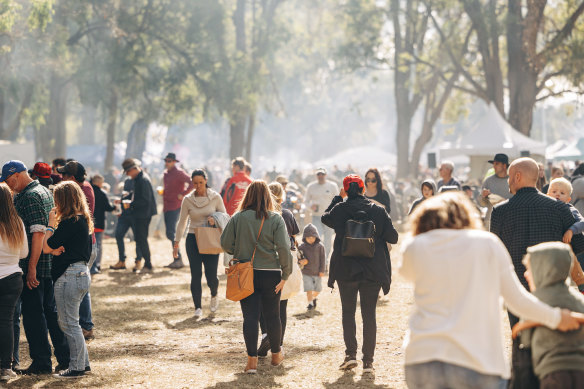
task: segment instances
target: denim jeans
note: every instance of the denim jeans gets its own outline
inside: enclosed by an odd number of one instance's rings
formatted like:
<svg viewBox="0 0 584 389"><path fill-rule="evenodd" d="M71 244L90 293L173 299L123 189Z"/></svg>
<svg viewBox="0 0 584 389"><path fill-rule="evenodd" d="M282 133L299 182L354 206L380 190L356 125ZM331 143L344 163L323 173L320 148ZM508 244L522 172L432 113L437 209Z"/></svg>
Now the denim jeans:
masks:
<svg viewBox="0 0 584 389"><path fill-rule="evenodd" d="M473 388L480 389L507 389L507 381L499 376L482 374L470 369L441 361L432 361L424 363L405 365L405 377L408 388L413 389L469 389Z"/></svg>
<svg viewBox="0 0 584 389"><path fill-rule="evenodd" d="M127 214L122 214L118 219L115 231L115 236L117 244L119 257L119 261L124 262L126 258L124 238L130 228L134 231L133 223L133 219ZM142 255L138 246L136 246L137 255L136 260L142 260Z"/></svg>
<svg viewBox="0 0 584 389"><path fill-rule="evenodd" d="M79 321L82 328L88 331L93 329L94 325L92 321L92 315L91 298L89 289L83 298L80 306L79 313L80 320ZM92 246L92 252L88 266L91 266L91 262L97 257L97 243Z"/></svg>
<svg viewBox="0 0 584 389"><path fill-rule="evenodd" d="M85 341L79 321L79 308L82 300L89 290L90 282L89 271L87 265L83 262L76 262L68 267L64 274L59 277L55 283L55 297L58 313L58 322L67 339L69 345L70 355L69 369L77 371L83 371L89 364L88 352Z"/></svg>
<svg viewBox="0 0 584 389"><path fill-rule="evenodd" d="M329 258L331 254L332 246L332 238L334 230L324 225L321 221L321 216L312 216L312 223L317 229L324 246L325 246L325 255L326 267L328 270Z"/></svg>
<svg viewBox="0 0 584 389"><path fill-rule="evenodd" d="M24 285L21 296L22 306L22 315L23 325L29 346L30 357L32 360L32 367L40 369L52 369L51 354L51 347L48 339L47 332L50 336L58 363L65 366L69 365L69 349L65 335L59 326L52 279L48 278L37 278L39 284L36 288L30 289ZM26 276L23 276L23 284L26 285Z"/></svg>
<svg viewBox="0 0 584 389"><path fill-rule="evenodd" d="M360 307L363 324L363 343L362 350L364 362L373 362L374 353L376 345L376 307L381 284L376 282L363 280L361 281L337 281L342 305L342 314L343 336L346 347L345 354L347 355L356 356L357 350L356 325L355 318L358 294L360 299Z"/></svg>
<svg viewBox="0 0 584 389"><path fill-rule="evenodd" d="M176 210L168 211L164 212L164 218L166 233L166 237L170 240L172 247L174 247L174 243L176 236L176 230L177 224L180 214L180 208ZM179 249L178 256L178 260L182 260L182 255Z"/></svg>
<svg viewBox="0 0 584 389"><path fill-rule="evenodd" d="M90 269L92 274L96 273L97 271L101 269L102 249L102 244L104 232L102 231L100 232L95 232L96 246L96 258L93 264Z"/></svg>
<svg viewBox="0 0 584 389"><path fill-rule="evenodd" d="M13 357L14 343L14 328L13 323L15 307L21 293L23 285L22 274L17 272L0 279L0 369L10 369Z"/></svg>

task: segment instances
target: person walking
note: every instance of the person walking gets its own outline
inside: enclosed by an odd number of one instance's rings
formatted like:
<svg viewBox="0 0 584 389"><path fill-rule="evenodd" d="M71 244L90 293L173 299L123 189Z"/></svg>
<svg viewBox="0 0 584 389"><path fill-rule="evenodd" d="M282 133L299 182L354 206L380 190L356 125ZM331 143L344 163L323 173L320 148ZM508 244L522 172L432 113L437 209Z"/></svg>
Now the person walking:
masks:
<svg viewBox="0 0 584 389"><path fill-rule="evenodd" d="M290 241L284 220L276 210L272 197L266 182L257 180L249 184L238 210L229 221L221 236L221 245L226 252L241 260L252 260L254 292L240 301L243 318L243 333L247 351L248 359L244 372L252 374L257 372L257 362L258 324L261 312L265 320L272 353L272 365L276 366L281 364L284 358L281 347L280 295L285 283L292 271L292 257L290 249Z"/></svg>
<svg viewBox="0 0 584 389"><path fill-rule="evenodd" d="M339 195L334 197L322 217L322 223L335 231L334 249L331 258L328 286L333 288L336 281L338 285L342 307L342 315L343 335L346 347L344 360L340 366L341 370L350 370L357 366L357 347L355 315L358 294L360 298L361 315L363 320L363 372L374 373L373 360L376 343L376 307L380 289L385 294L389 293L391 278L391 263L387 243L395 244L398 240L398 233L392 223L391 219L384 208L373 203L364 197L364 183L358 175L347 175L343 181L343 186ZM344 256L342 247L345 236L345 230L347 221L357 216L358 212L375 224L374 241L375 249L373 258ZM346 201L342 200L347 197Z"/></svg>
<svg viewBox="0 0 584 389"><path fill-rule="evenodd" d="M528 290L528 285L524 275L526 269L522 261L528 247L544 242L555 241L562 241L565 232L574 224L575 220L570 209L569 205L551 198L538 191L536 185L538 178L538 165L532 158L519 158L512 162L509 168L509 189L513 197L495 206L491 214L490 231L499 237L507 249L511 257L514 269L521 284ZM530 349L519 349L519 342L514 339L512 347L512 359L513 363L510 387L514 388L529 387L521 382L538 382L532 371ZM571 243L574 253L578 254L584 251L584 237L580 234L573 237ZM509 312L510 327L516 324L518 317Z"/></svg>
<svg viewBox="0 0 584 389"><path fill-rule="evenodd" d="M410 217L410 229L413 237L402 244L403 262L399 272L406 280L414 284L414 305L409 322L409 335L405 340L405 374L408 387L429 389L448 388L470 388L499 389L506 388L510 370L506 362L501 328L500 297L504 299L506 304L511 311L524 317L564 331L576 329L579 325L567 310L549 307L527 292L521 285L511 266L511 258L505 247L496 236L484 230L479 216L469 199L461 192L448 192L424 201Z"/></svg>
<svg viewBox="0 0 584 389"><path fill-rule="evenodd" d="M135 236L137 259L141 256L145 259L143 265L141 259L136 260L133 271L139 273L144 270L147 271L152 271L151 254L148 241L148 237L149 227L152 217L157 214L156 203L153 189L150 178L140 167L140 161L132 158L129 158L123 161L122 166L126 175L130 177L134 182L134 189L130 205L132 223Z"/></svg>
<svg viewBox="0 0 584 389"><path fill-rule="evenodd" d="M244 195L245 191L249 184L253 181L245 171L246 162L243 157L237 157L231 163L232 177L226 181L221 192L226 210L229 216L233 215L237 209Z"/></svg>
<svg viewBox="0 0 584 389"><path fill-rule="evenodd" d="M58 312L59 325L67 337L70 353L70 361L69 366L61 371L56 371L55 378L78 378L83 376L86 372L91 371L85 338L79 320L79 315L81 303L85 295L89 292L90 280L88 265L91 256L92 246L93 220L84 194L79 186L74 183L65 180L57 185L54 189L55 208L50 211L48 224L43 244L43 253L53 255L53 261L51 275L55 285L55 299Z"/></svg>
<svg viewBox="0 0 584 389"><path fill-rule="evenodd" d="M483 182L481 195L479 198L479 204L484 207L487 207L487 212L485 218L485 226L487 230L489 229L491 212L492 214L493 205L495 205L503 200L508 199L512 196L509 190L508 177L507 171L509 164L509 157L505 154L499 153L492 160L487 161L493 165L494 174L486 178Z"/></svg>
<svg viewBox="0 0 584 389"><path fill-rule="evenodd" d="M327 259L327 269L328 267L328 259L331 254L331 243L333 232L333 230L327 227L322 223L321 218L331 201L339 191L338 186L333 182L326 179L327 175L326 168L317 168L315 172L317 180L311 183L307 187L304 199L307 208L311 209L312 213L312 223L318 230L320 236L325 247L325 255Z"/></svg>
<svg viewBox="0 0 584 389"><path fill-rule="evenodd" d="M19 259L27 257L29 249L24 225L13 204L12 194L8 186L2 182L0 186L0 381L8 381L17 375L12 369L14 342L14 325L13 321L15 309L23 287L22 270L18 265Z"/></svg>
<svg viewBox="0 0 584 389"><path fill-rule="evenodd" d="M376 202L377 205L383 206L388 214L392 213L391 212L390 201L390 197L389 192L384 189L382 183L381 176L377 168L370 168L365 175L365 197L372 201Z"/></svg>
<svg viewBox="0 0 584 389"><path fill-rule="evenodd" d="M457 179L453 177L454 166L453 162L449 161L443 161L440 166L439 171L439 176L441 177L436 186L439 192L442 186L449 186L447 187L454 186L459 190L461 190L461 184Z"/></svg>
<svg viewBox="0 0 584 389"><path fill-rule="evenodd" d="M195 318L200 319L203 313L201 300L202 296L201 280L202 276L202 267L204 266L207 283L211 293L210 311L215 313L218 308L218 297L217 297L219 282L217 275L218 262L219 254L200 254L195 233L197 227L215 226L217 224L215 218L221 217L217 213L223 214L223 219L227 221L228 217L221 196L216 192L207 186L207 173L201 169L197 169L191 174L194 190L183 198L178 221L177 232L173 248L173 258L179 258L179 244L189 222L189 228L185 246L191 272L191 293L195 308Z"/></svg>
<svg viewBox="0 0 584 389"><path fill-rule="evenodd" d="M163 176L163 211L166 233L166 237L170 240L172 245L182 237L175 239L181 206L183 199L193 188L192 180L184 170L177 166L178 161L175 153L168 153L164 160L166 169ZM178 255L170 264L165 266L166 268L177 269L184 267L182 259L182 255L179 248Z"/></svg>
<svg viewBox="0 0 584 389"><path fill-rule="evenodd" d="M59 327L55 303L53 283L51 276L52 255L42 253L43 240L49 217L49 212L54 206L52 194L37 181L31 179L27 172L27 167L19 160L10 160L3 165L0 182L5 182L14 193L14 205L17 212L24 224L29 248L29 253L27 257L20 259L19 265L23 272L23 287L21 295L21 306L24 329L29 347L29 354L32 361L28 368L16 370L20 374L31 375L52 374L51 347L48 338L50 334L58 364L56 369L65 369L69 364L69 349L65 336Z"/></svg>
<svg viewBox="0 0 584 389"><path fill-rule="evenodd" d="M90 270L91 275L100 273L101 269L101 261L103 252L102 247L103 237L105 229L105 220L106 218L105 213L115 211L115 206L110 201L106 193L102 188L104 181L104 176L97 174L91 178L91 184L95 197L94 220L94 229L96 244L96 258Z"/></svg>

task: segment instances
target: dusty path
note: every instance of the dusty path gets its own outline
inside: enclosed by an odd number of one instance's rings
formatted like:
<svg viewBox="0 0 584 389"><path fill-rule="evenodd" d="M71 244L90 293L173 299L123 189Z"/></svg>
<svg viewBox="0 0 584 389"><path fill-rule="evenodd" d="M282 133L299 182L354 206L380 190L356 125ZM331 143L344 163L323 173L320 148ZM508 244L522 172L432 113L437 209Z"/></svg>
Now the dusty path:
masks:
<svg viewBox="0 0 584 389"><path fill-rule="evenodd" d="M410 286L394 273L390 294L381 300L378 310L378 331L375 361L376 374L374 378L362 376L360 365L353 374L344 374L336 369L344 357L344 346L342 338L340 300L336 289L331 293L328 287L319 298L318 310L312 315L306 315L306 303L304 294L290 300L288 307L288 325L285 338L285 361L281 367L271 368L268 359L260 362L257 376L247 376L241 373L246 360L241 330L242 322L239 305L225 300L225 280L221 278L219 311L213 316L209 316L209 292L204 283L203 305L204 317L201 321L193 321L194 309L189 289L190 275L188 268L172 271L162 267L169 262L168 241L152 239L151 244L155 269L152 274L136 275L129 270L123 272L106 270L94 277L91 289L97 338L88 344L93 375L77 380L60 380L47 376L19 378L8 383L8 388L239 388L404 388L402 343L412 299ZM104 269L115 263L117 256L115 240L104 240ZM28 347L23 334L21 346L22 366L29 366ZM363 328L358 314L358 333ZM134 252L134 245L129 244L129 253Z"/></svg>

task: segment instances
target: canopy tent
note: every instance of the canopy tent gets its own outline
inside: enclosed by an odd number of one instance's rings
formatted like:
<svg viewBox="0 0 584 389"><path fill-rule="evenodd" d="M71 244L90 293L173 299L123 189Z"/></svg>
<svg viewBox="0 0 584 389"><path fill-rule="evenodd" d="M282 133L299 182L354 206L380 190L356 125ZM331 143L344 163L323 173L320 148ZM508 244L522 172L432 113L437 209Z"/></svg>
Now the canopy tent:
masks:
<svg viewBox="0 0 584 389"><path fill-rule="evenodd" d="M579 160L584 159L584 138L579 138L581 139L575 141L569 142L563 141L559 141L555 143L551 146L546 149L546 158L553 160ZM560 142L562 142L563 146L553 149L552 147Z"/></svg>
<svg viewBox="0 0 584 389"><path fill-rule="evenodd" d="M371 167L376 167L380 168L396 164L397 160L396 156L393 154L378 148L370 146L363 146L342 151L330 157L318 161L313 164L314 166L330 168L336 165L341 169L349 165L355 169L367 169Z"/></svg>
<svg viewBox="0 0 584 389"><path fill-rule="evenodd" d="M491 166L487 161L491 159L498 153L506 153L511 160L520 157L522 153L527 153L534 158L543 160L546 150L546 145L542 142L527 137L516 130L503 118L494 105L490 103L483 118L471 129L454 142L445 144L440 147L440 159L447 159L452 156L465 155L470 156L470 178L482 178L484 174Z"/></svg>

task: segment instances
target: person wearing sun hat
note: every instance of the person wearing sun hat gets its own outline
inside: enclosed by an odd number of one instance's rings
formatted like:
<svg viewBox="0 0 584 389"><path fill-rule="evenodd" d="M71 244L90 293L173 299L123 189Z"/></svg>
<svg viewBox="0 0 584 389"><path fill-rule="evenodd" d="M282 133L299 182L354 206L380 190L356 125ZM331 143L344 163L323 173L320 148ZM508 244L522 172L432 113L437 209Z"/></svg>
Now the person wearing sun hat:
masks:
<svg viewBox="0 0 584 389"><path fill-rule="evenodd" d="M391 280L391 263L387 243L395 244L398 240L398 233L394 227L390 218L384 208L371 202L363 195L364 189L364 181L357 175L352 174L345 177L343 181L343 187L338 196L335 196L321 218L323 224L333 229L336 233L331 259L328 286L333 288L336 281L338 285L342 307L342 319L343 331L346 348L344 361L339 368L343 370L350 370L357 366L357 346L355 317L357 298L359 294L361 311L363 319L363 372L373 373L373 359L376 341L376 307L380 289L387 295L389 291ZM375 249L373 258L350 257L342 255L342 247L345 234L345 227L348 220L358 216L358 213L375 224ZM347 196L346 202L342 199Z"/></svg>
<svg viewBox="0 0 584 389"><path fill-rule="evenodd" d="M493 207L495 205L504 200L511 198L512 196L509 190L508 177L509 157L505 154L499 153L493 158L494 159L487 161L493 165L494 174L486 178L483 182L481 196L479 196L479 204L484 207L487 207L487 212L485 218L485 226L488 231L490 224L490 219Z"/></svg>

